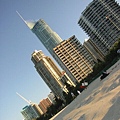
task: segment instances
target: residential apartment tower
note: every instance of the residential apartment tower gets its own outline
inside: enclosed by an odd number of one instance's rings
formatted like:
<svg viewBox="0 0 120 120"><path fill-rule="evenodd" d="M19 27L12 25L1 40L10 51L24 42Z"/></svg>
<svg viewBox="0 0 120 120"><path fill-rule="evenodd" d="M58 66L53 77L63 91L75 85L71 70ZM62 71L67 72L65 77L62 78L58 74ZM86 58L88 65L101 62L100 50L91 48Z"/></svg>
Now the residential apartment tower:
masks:
<svg viewBox="0 0 120 120"><path fill-rule="evenodd" d="M76 82L80 82L82 80L86 77L88 77L86 76L94 70L92 69L95 63L88 51L86 50L75 36L74 34L72 37L68 39L63 41L58 45L54 48L54 51L56 55L55 58L59 64L65 71L72 80L74 80L74 84Z"/></svg>
<svg viewBox="0 0 120 120"><path fill-rule="evenodd" d="M56 65L50 57L44 55L42 51L34 51L32 54L31 60L32 60L34 64L37 71L42 78L54 94L56 96L63 100L64 100L63 91L64 91L67 95L68 91L65 84L64 85L64 81L67 82L69 81L70 84L74 86L74 84L66 74L63 75L59 68Z"/></svg>
<svg viewBox="0 0 120 120"><path fill-rule="evenodd" d="M86 8L82 13L78 22L79 26L90 36L90 40L94 43L101 52L102 55L105 56L108 54L109 50L112 46L120 37L120 7L115 0L93 0Z"/></svg>

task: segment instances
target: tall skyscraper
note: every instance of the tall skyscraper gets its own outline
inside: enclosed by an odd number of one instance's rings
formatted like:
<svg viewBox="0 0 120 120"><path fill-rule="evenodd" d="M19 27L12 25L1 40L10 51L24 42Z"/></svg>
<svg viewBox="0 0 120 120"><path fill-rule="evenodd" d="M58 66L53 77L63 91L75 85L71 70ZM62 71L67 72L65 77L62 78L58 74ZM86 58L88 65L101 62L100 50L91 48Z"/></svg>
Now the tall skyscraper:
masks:
<svg viewBox="0 0 120 120"><path fill-rule="evenodd" d="M51 29L43 19L41 19L36 22L34 21L35 22L31 21L26 21L21 17L19 13L18 13L21 18L23 19L26 24L30 29L38 38L45 47L53 57L53 48L61 42L62 40L58 34Z"/></svg>
<svg viewBox="0 0 120 120"><path fill-rule="evenodd" d="M96 45L103 55L104 56L106 56L108 54L109 50L114 43L120 38L120 7L115 0L93 0L86 8L82 13L78 22L79 26L90 36L90 40Z"/></svg>
<svg viewBox="0 0 120 120"><path fill-rule="evenodd" d="M54 48L54 51L56 55L55 58L59 64L65 71L68 75L74 82L74 83L79 82L84 79L87 75L93 71L92 69L95 63L94 62L88 51L86 50L75 36L74 34L72 37L67 40L62 41L61 43Z"/></svg>
<svg viewBox="0 0 120 120"><path fill-rule="evenodd" d="M44 55L42 51L34 51L32 54L31 60L32 60L34 64L37 71L42 78L49 87L54 94L55 95L61 99L64 100L63 91L66 93L68 93L68 91L65 84L64 85L64 81L70 81L70 83L74 85L70 79L67 79L66 74L63 75L59 68L56 65L50 57Z"/></svg>

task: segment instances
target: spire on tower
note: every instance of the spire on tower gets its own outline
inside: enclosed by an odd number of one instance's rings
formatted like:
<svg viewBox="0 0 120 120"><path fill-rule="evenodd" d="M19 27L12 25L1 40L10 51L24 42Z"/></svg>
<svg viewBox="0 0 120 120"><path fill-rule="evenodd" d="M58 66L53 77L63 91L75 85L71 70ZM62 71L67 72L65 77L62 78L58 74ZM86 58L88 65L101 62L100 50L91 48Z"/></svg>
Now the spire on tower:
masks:
<svg viewBox="0 0 120 120"><path fill-rule="evenodd" d="M31 21L27 21L22 17L18 11L16 11L19 16L30 29L32 29L34 26L36 22Z"/></svg>
<svg viewBox="0 0 120 120"><path fill-rule="evenodd" d="M31 104L31 102L29 101L21 95L20 94L16 92L16 94L29 104Z"/></svg>
<svg viewBox="0 0 120 120"><path fill-rule="evenodd" d="M25 23L26 24L27 24L23 17L22 17L18 11L16 11L19 16Z"/></svg>

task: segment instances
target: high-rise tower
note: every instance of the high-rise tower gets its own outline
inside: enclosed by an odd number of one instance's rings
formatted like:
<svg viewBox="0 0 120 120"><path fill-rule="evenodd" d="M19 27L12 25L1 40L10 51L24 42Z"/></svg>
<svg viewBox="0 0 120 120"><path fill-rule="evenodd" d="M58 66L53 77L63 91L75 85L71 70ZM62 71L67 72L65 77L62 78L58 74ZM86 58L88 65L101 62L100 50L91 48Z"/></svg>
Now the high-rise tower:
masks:
<svg viewBox="0 0 120 120"><path fill-rule="evenodd" d="M69 79L65 73L63 76L63 74L53 61L50 57L44 55L42 51L35 51L32 53L32 57L31 59L35 65L35 67L40 76L42 77L45 82L49 87L51 90L55 95L63 100L64 100L63 91L66 93L68 93L68 91L65 84L64 85L64 81L67 82L69 81L72 85L74 85L70 79Z"/></svg>
<svg viewBox="0 0 120 120"><path fill-rule="evenodd" d="M53 48L61 42L62 40L59 35L52 30L45 22L44 20L40 19L40 20L36 22L33 28L30 29L36 34L36 35L42 43L50 53L52 56L53 54Z"/></svg>
<svg viewBox="0 0 120 120"><path fill-rule="evenodd" d="M35 32L35 34L41 42L49 52L52 56L53 54L53 48L61 42L62 40L58 34L51 29L43 19L41 19L37 21L28 21L24 20L22 16L17 12L19 11L16 11L17 13L20 17L30 29L34 34Z"/></svg>
<svg viewBox="0 0 120 120"><path fill-rule="evenodd" d="M28 21L24 20L22 16L17 12L17 13L20 17L30 29L38 38L45 47L49 52L52 56L54 56L53 53L53 48L57 46L55 45L58 45L62 40L59 35L50 28L43 19L41 19L37 21Z"/></svg>
<svg viewBox="0 0 120 120"><path fill-rule="evenodd" d="M90 37L90 39L98 48L101 52L100 54L104 54L102 55L105 56L108 54L109 50L112 46L120 37L120 7L115 0L93 0L86 8L82 13L78 22L78 23L83 29Z"/></svg>

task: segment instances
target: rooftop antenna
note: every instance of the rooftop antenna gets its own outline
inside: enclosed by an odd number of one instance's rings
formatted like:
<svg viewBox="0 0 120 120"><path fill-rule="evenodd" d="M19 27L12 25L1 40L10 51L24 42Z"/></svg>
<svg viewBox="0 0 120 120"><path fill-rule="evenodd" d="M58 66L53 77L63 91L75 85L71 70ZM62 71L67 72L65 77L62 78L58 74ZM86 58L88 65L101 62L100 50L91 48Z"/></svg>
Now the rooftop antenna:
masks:
<svg viewBox="0 0 120 120"><path fill-rule="evenodd" d="M26 25L27 23L24 19L20 14L18 11L16 11L19 16L24 22Z"/></svg>
<svg viewBox="0 0 120 120"><path fill-rule="evenodd" d="M21 95L20 94L16 92L16 94L29 104L31 104L31 102L29 101Z"/></svg>

